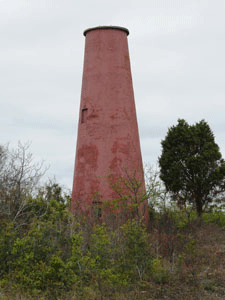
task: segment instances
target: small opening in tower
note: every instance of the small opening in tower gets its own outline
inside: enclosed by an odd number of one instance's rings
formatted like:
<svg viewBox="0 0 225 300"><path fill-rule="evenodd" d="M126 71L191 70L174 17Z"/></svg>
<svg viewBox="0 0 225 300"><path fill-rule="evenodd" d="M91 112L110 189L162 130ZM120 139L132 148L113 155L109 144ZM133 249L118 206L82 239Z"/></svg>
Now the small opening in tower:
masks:
<svg viewBox="0 0 225 300"><path fill-rule="evenodd" d="M93 201L92 204L93 208L93 212L94 216L96 219L100 219L102 215L101 204L103 203L99 201Z"/></svg>
<svg viewBox="0 0 225 300"><path fill-rule="evenodd" d="M81 122L82 123L86 123L87 119L87 115L88 109L86 108L84 109L82 109Z"/></svg>

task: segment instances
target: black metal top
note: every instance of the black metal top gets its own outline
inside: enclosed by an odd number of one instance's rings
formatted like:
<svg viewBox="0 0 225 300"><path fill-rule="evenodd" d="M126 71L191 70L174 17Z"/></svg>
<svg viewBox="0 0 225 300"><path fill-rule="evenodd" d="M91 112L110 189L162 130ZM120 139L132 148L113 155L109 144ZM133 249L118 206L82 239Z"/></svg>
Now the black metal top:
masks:
<svg viewBox="0 0 225 300"><path fill-rule="evenodd" d="M89 31L103 29L113 29L125 31L128 36L129 34L129 30L127 28L118 26L99 26L95 27L86 29L83 33L85 37L86 35Z"/></svg>

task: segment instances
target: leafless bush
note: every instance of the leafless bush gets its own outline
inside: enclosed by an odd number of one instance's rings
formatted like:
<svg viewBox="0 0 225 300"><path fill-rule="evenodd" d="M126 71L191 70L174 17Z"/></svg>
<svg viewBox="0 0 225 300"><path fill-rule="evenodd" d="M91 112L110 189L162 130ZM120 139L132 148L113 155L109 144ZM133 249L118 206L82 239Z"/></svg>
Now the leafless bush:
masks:
<svg viewBox="0 0 225 300"><path fill-rule="evenodd" d="M1 145L0 148L0 211L0 217L8 217L14 220L22 213L27 200L34 192L41 178L45 173L47 169L43 167L43 162L37 163L34 162L32 154L29 150L30 144L29 142L23 144L19 141L16 149L10 149L8 145L5 146Z"/></svg>

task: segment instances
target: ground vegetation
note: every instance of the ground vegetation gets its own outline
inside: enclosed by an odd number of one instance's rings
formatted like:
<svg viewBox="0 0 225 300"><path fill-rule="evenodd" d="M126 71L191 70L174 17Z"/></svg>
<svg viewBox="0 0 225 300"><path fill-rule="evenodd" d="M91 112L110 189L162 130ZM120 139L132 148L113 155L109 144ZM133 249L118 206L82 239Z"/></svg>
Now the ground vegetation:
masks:
<svg viewBox="0 0 225 300"><path fill-rule="evenodd" d="M152 181L146 184L148 193L144 195L141 191L139 199L137 188L141 185L130 176L128 180L121 180L124 189L128 183L129 196L128 191L121 194L121 198L114 201L109 208L109 203L102 207L102 214L105 218L100 218L97 223L95 214L88 216L84 215L72 216L70 212L70 195L58 184L54 182L49 182L38 188L36 193L29 193L23 196L23 209L18 218L14 218L9 215L1 214L0 221L0 299L5 300L14 299L26 300L30 299L53 300L98 300L171 299L225 299L225 215L223 205L209 208L202 213L200 218L191 205L184 207L177 206L175 202L167 201L167 193L157 173L150 171L147 176ZM147 196L149 203L150 224L146 225L137 210ZM127 217L124 221L117 210L122 207ZM121 191L117 184L117 191Z"/></svg>

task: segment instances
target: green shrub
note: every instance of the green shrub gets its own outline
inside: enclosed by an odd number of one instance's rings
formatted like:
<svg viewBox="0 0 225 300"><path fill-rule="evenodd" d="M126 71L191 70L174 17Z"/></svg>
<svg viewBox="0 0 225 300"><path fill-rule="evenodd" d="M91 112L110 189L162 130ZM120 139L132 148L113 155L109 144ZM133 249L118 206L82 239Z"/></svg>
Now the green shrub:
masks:
<svg viewBox="0 0 225 300"><path fill-rule="evenodd" d="M122 231L121 251L120 260L120 269L122 276L126 278L128 281L132 282L138 280L144 280L145 276L151 273L152 261L152 254L150 245L148 241L148 235L144 226L140 221L134 220L130 220L121 227Z"/></svg>
<svg viewBox="0 0 225 300"><path fill-rule="evenodd" d="M206 224L210 224L213 223L219 225L221 227L225 227L225 210L224 212L223 208L213 208L213 209L207 212L203 213L202 218L203 216L203 220Z"/></svg>
<svg viewBox="0 0 225 300"><path fill-rule="evenodd" d="M11 272L10 264L12 257L11 253L14 242L16 238L16 232L14 229L13 223L4 224L2 223L0 227L0 280L1 280Z"/></svg>
<svg viewBox="0 0 225 300"><path fill-rule="evenodd" d="M68 289L71 285L70 272L67 268L61 257L61 252L56 241L57 231L51 222L42 222L38 221L33 223L27 235L22 238L17 238L14 242L11 253L11 259L10 266L11 270L10 277L13 283L12 283L14 287L34 294L38 293L42 291L46 292L50 291L51 295L55 294L59 294L64 290Z"/></svg>

